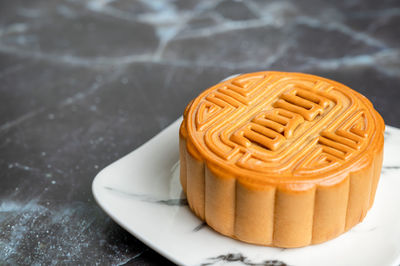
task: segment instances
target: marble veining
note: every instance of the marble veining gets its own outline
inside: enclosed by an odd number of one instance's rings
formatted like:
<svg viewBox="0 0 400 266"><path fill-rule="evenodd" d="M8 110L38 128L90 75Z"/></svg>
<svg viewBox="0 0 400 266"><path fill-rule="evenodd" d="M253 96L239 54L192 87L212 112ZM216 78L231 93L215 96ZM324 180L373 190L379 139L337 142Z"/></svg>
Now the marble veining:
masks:
<svg viewBox="0 0 400 266"><path fill-rule="evenodd" d="M193 232L197 232L206 227L208 225L204 222L201 223L193 229Z"/></svg>
<svg viewBox="0 0 400 266"><path fill-rule="evenodd" d="M109 255L108 259L112 259L113 256L118 256L120 261L127 260L131 257L124 255L125 250L119 251L112 243L105 241L99 243L98 247L92 245L85 240L86 237L96 237L97 231L94 227L101 226L107 226L112 222L108 219L101 222L96 221L96 217L100 211L87 211L88 206L85 204L76 203L65 206L55 207L53 202L40 202L37 200L32 200L28 202L4 201L0 204L0 222L2 226L0 237L1 262L9 264L31 264L34 259L38 263L54 264L80 262L82 253L99 252L104 249L109 249L114 250L115 254ZM18 253L27 249L32 249L31 256L18 256ZM70 224L77 218L81 219L79 223ZM41 255L45 250L46 256ZM65 250L65 246L70 247ZM94 258L88 254L89 257Z"/></svg>
<svg viewBox="0 0 400 266"><path fill-rule="evenodd" d="M105 186L104 189L111 191L120 195L126 196L130 198L135 199L146 202L164 205L169 206L187 206L188 204L187 200L186 198L172 199L159 199L153 196L144 194L138 194L124 191L120 189Z"/></svg>
<svg viewBox="0 0 400 266"><path fill-rule="evenodd" d="M222 262L225 263L239 262L243 265L258 266L289 266L289 265L281 261L277 260L266 260L259 262L254 262L242 254L238 253L230 253L228 254L220 255L216 257L210 258L209 257L208 262L202 263L201 266L204 266L215 265Z"/></svg>
<svg viewBox="0 0 400 266"><path fill-rule="evenodd" d="M398 1L308 1L220 0L216 1L178 0L137 1L119 0L33 0L29 1L8 1L0 3L0 178L0 264L57 264L71 262L102 264L130 264L153 265L171 263L113 222L95 203L90 191L90 184L98 171L141 145L180 116L187 103L201 91L232 74L263 70L303 71L335 79L365 94L383 116L388 125L400 127L400 109L397 105L400 94L400 41L398 30L400 19L400 6ZM127 195L123 190L112 194L174 209L188 203L176 195ZM386 174L399 173L397 161L389 157L382 171ZM202 233L208 228L194 225L188 231ZM223 258L217 263L227 263ZM391 138L388 130L385 138Z"/></svg>

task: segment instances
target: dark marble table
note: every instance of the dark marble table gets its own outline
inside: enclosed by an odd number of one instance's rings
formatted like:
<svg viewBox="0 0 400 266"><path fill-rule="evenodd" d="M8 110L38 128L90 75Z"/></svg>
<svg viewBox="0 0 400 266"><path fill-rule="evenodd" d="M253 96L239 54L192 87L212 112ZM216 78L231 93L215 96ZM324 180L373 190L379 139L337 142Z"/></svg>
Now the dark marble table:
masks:
<svg viewBox="0 0 400 266"><path fill-rule="evenodd" d="M65 263L150 265L170 263L118 226L95 203L91 193L91 182L99 170L141 145L180 116L187 102L202 90L233 73L267 70L299 71L317 74L340 81L368 96L383 116L387 124L400 127L400 4L399 0L279 1L204 1L182 0L175 1L81 0L7 0L0 3L0 264L60 264Z"/></svg>

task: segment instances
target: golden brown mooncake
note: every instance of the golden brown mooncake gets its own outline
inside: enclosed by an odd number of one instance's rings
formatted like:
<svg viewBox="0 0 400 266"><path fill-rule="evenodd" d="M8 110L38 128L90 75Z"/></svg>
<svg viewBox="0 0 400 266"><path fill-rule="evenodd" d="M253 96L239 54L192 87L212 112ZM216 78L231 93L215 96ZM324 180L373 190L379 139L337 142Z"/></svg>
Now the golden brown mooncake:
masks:
<svg viewBox="0 0 400 266"><path fill-rule="evenodd" d="M338 82L308 74L276 72L259 72L240 75L220 83L204 91L187 106L180 130L180 180L191 210L217 232L242 241L261 245L283 247L299 247L323 242L338 236L363 220L373 203L382 165L383 151L384 121L367 98Z"/></svg>

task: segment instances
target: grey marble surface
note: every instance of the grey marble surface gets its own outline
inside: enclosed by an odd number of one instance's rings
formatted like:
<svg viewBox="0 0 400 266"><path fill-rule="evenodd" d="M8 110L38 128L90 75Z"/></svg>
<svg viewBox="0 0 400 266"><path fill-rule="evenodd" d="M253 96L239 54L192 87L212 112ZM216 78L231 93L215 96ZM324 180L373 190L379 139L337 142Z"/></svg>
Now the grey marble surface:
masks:
<svg viewBox="0 0 400 266"><path fill-rule="evenodd" d="M400 127L400 4L399 0L281 1L204 1L182 0L173 1L83 0L7 0L0 3L0 264L58 264L62 263L151 265L168 264L166 260L114 223L94 202L91 192L91 182L99 170L142 144L179 117L188 101L202 90L233 73L268 70L301 71L335 79L361 92L370 99L389 125Z"/></svg>

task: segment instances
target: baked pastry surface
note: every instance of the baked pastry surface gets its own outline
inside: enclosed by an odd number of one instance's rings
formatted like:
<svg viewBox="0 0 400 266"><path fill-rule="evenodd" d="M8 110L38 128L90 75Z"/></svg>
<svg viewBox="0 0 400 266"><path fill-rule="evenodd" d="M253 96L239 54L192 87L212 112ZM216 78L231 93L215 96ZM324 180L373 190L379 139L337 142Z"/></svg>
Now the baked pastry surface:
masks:
<svg viewBox="0 0 400 266"><path fill-rule="evenodd" d="M338 236L363 220L373 203L382 165L384 122L369 100L360 94L340 83L317 76L298 73L270 72L258 72L241 75L222 82L204 91L187 106L180 130L180 180L192 211L217 232L249 243L282 247L299 247L323 242Z"/></svg>

